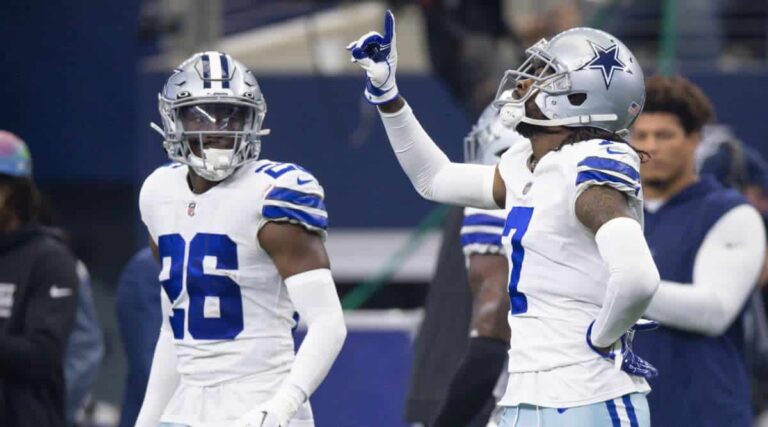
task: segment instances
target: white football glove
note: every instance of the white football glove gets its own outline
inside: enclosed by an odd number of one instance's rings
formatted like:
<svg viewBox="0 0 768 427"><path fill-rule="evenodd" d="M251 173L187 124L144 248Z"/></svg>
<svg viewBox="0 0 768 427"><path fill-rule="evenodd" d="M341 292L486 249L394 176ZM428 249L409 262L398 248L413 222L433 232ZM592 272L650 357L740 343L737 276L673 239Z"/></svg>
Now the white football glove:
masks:
<svg viewBox="0 0 768 427"><path fill-rule="evenodd" d="M397 63L395 24L394 17L391 11L387 10L385 14L385 28L383 37L379 32L369 32L347 46L346 49L350 51L352 56L351 61L360 65L366 71L366 84L364 95L370 104L381 104L393 100L398 94L395 78Z"/></svg>
<svg viewBox="0 0 768 427"><path fill-rule="evenodd" d="M301 398L305 394L296 388L297 393L292 393L284 389L282 389L271 399L249 411L238 419L235 423L235 427L287 427L289 422L297 411L302 402Z"/></svg>

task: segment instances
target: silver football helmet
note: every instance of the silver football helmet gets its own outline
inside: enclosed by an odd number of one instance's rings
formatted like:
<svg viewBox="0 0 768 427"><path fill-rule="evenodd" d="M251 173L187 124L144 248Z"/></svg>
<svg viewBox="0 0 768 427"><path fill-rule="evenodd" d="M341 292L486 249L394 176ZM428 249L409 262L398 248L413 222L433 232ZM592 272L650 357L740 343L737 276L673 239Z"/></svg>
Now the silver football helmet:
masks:
<svg viewBox="0 0 768 427"><path fill-rule="evenodd" d="M644 76L640 65L629 49L615 37L603 31L590 28L575 28L560 33L550 40L543 39L526 50L527 58L517 70L507 70L502 80L494 102L501 110L501 116L507 126L514 127L520 122L543 126L596 127L626 137L632 124L642 110L645 100ZM526 116L524 103L533 96L536 104L547 119L537 119ZM531 79L532 84L525 94L513 94L518 82Z"/></svg>
<svg viewBox="0 0 768 427"><path fill-rule="evenodd" d="M258 158L260 151L260 137L270 132L261 128L266 112L266 103L255 76L242 64L227 54L213 51L196 53L177 67L169 78L158 96L163 128L153 123L150 125L163 136L165 148L170 159L190 166L197 174L209 181L220 181L228 177L241 165ZM207 147L203 140L225 141L226 148Z"/></svg>
<svg viewBox="0 0 768 427"><path fill-rule="evenodd" d="M492 103L483 112L477 122L472 128L468 135L464 139L464 159L466 163L470 163L490 165L494 165L498 163L502 154L514 144L525 143L529 143L528 139L524 137L514 130L503 125L499 116L499 110Z"/></svg>

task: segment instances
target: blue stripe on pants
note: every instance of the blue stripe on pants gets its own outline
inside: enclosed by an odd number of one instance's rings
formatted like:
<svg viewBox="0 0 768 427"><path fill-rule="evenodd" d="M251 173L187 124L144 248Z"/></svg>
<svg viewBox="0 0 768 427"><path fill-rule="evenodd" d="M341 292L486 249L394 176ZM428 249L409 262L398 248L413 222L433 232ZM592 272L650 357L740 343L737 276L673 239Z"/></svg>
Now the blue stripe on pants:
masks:
<svg viewBox="0 0 768 427"><path fill-rule="evenodd" d="M605 403L609 412L613 427L621 427L621 422L618 415L615 404L612 399L605 402Z"/></svg>
<svg viewBox="0 0 768 427"><path fill-rule="evenodd" d="M630 427L638 427L638 422L633 405L631 401L630 395L626 395L622 397L622 401L624 402L630 423Z"/></svg>
<svg viewBox="0 0 768 427"><path fill-rule="evenodd" d="M528 404L522 404L518 406L506 407L500 420L499 427L531 427L535 426L552 427L650 427L650 415L646 397L643 393L632 393L632 394L597 403L567 408L541 407Z"/></svg>

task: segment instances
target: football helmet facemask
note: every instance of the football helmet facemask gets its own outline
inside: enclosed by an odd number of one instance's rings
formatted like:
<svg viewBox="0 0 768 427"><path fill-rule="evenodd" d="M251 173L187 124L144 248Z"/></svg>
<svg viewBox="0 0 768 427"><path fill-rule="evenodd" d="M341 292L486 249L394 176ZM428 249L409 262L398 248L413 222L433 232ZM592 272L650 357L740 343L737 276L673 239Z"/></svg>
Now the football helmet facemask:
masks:
<svg viewBox="0 0 768 427"><path fill-rule="evenodd" d="M163 145L170 159L187 165L203 178L209 181L220 181L228 177L241 165L258 158L260 151L260 137L269 134L269 130L261 128L266 112L266 103L255 76L242 64L225 53L215 52L203 52L195 54L176 68L158 96L163 128L153 123L152 127L164 137Z"/></svg>

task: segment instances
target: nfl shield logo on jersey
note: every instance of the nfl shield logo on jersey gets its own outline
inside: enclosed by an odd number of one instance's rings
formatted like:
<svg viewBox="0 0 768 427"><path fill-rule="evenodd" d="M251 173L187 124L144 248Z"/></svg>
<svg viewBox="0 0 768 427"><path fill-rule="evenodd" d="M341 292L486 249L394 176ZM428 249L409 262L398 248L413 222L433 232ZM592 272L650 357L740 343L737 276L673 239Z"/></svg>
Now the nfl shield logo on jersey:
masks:
<svg viewBox="0 0 768 427"><path fill-rule="evenodd" d="M196 203L195 202L191 202L188 204L187 211L188 216L193 217L195 214Z"/></svg>
<svg viewBox="0 0 768 427"><path fill-rule="evenodd" d="M522 193L523 191L523 195L527 195L531 188L533 184L533 182L528 182L524 187Z"/></svg>

